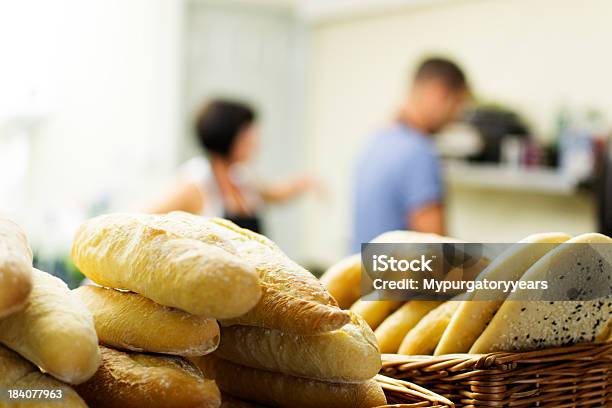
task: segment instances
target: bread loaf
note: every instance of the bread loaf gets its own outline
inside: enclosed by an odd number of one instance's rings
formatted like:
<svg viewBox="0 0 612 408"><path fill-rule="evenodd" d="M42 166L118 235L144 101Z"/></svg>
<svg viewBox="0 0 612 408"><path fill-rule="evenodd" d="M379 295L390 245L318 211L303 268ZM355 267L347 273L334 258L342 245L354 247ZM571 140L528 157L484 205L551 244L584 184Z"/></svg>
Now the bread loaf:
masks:
<svg viewBox="0 0 612 408"><path fill-rule="evenodd" d="M487 291L486 295L481 292L468 293L466 300L461 302L456 313L452 317L434 353L436 355L468 352L476 340L482 333L506 298L506 294L499 290L495 295ZM545 233L530 235L498 256L476 279L481 280L487 279L494 281L517 281L538 259L561 243L571 239L569 235L562 233ZM494 295L499 300L491 300Z"/></svg>
<svg viewBox="0 0 612 408"><path fill-rule="evenodd" d="M219 390L213 381L205 379L199 369L189 362L179 357L152 355L119 351L101 346L102 364L100 368L90 380L75 388L91 408L218 408L222 402Z"/></svg>
<svg viewBox="0 0 612 408"><path fill-rule="evenodd" d="M256 270L240 259L234 252L231 245L219 236L211 234L208 240L193 239L180 233L180 229L164 216L125 214L111 214L94 218L84 223L79 229L73 242L72 257L77 267L93 281L103 286L129 290L140 294L160 304L178 308L193 314L217 318L230 318L240 316L256 305L261 295Z"/></svg>
<svg viewBox="0 0 612 408"><path fill-rule="evenodd" d="M194 359L207 377L214 378L222 392L226 393L235 397L281 408L320 408L324 407L345 408L369 408L387 404L381 387L373 380L357 383L333 383L295 377L282 374L245 367L223 360L212 355L201 357Z"/></svg>
<svg viewBox="0 0 612 408"><path fill-rule="evenodd" d="M427 301L413 300L406 303L384 320L377 328L375 333L380 349L381 353L397 353L400 345L407 333L428 313L442 303L438 301Z"/></svg>
<svg viewBox="0 0 612 408"><path fill-rule="evenodd" d="M366 301L360 299L351 306L351 311L361 316L372 329L376 329L380 323L386 319L392 312L401 306L404 302L393 300L388 300Z"/></svg>
<svg viewBox="0 0 612 408"><path fill-rule="evenodd" d="M24 233L16 224L9 220L0 217L0 318L18 310L25 305L28 296L32 287L32 252L30 248L26 237Z"/></svg>
<svg viewBox="0 0 612 408"><path fill-rule="evenodd" d="M120 349L186 356L197 356L207 354L215 350L219 342L219 326L214 319L189 314L183 311L158 304L138 294L131 292L123 292L112 289L94 286L83 286L73 291L87 306L93 314L96 329L100 342L109 346Z"/></svg>
<svg viewBox="0 0 612 408"><path fill-rule="evenodd" d="M223 240L232 244L241 259L256 269L259 275L263 293L261 299L254 308L245 314L236 318L221 320L222 325L249 325L276 329L288 333L311 335L338 329L350 321L349 315L340 309L321 283L309 272L291 260L270 240L263 236L239 227L228 221L221 219L209 219L175 211L169 215L167 222L175 226L183 236L202 241L211 240L211 236L218 240Z"/></svg>
<svg viewBox="0 0 612 408"><path fill-rule="evenodd" d="M67 383L77 384L90 378L98 368L100 361L97 338L91 313L86 307L68 288L61 280L41 271L33 269L33 289L24 308L0 320L0 343L14 350L46 372Z"/></svg>
<svg viewBox="0 0 612 408"><path fill-rule="evenodd" d="M320 281L338 303L339 307L343 309L348 309L361 295L361 254L354 254L338 262L331 267L321 276Z"/></svg>
<svg viewBox="0 0 612 408"><path fill-rule="evenodd" d="M548 288L532 289L519 289L509 295L489 324L470 349L470 353L484 353L496 351L522 351L594 341L603 341L608 337L612 319L612 298L609 285L612 280L612 270L609 265L612 260L612 239L600 234L590 233L575 237L551 250L530 267L521 278L521 282L531 282L546 281ZM574 292L576 300L551 301L550 299L565 299ZM594 298L587 288L591 291L598 290L602 291L602 296Z"/></svg>
<svg viewBox="0 0 612 408"><path fill-rule="evenodd" d="M236 398L230 396L226 394L222 394L222 399L221 408L268 408L260 404L254 403Z"/></svg>
<svg viewBox="0 0 612 408"><path fill-rule="evenodd" d="M435 349L452 316L459 306L460 302L451 300L444 303L431 311L413 328L408 333L401 343L397 354L414 355L431 355Z"/></svg>
<svg viewBox="0 0 612 408"><path fill-rule="evenodd" d="M87 408L87 405L71 387L51 377L40 372L39 369L12 351L0 345L0 389L2 393L0 396L0 408L46 408L50 407L59 408ZM61 398L55 399L47 398L35 400L16 400L10 401L7 394L8 389L27 390L44 390L53 391L54 394L61 393Z"/></svg>
<svg viewBox="0 0 612 408"><path fill-rule="evenodd" d="M222 329L221 343L214 355L240 365L302 377L339 382L360 382L374 377L381 368L380 353L374 336L371 330L359 316L352 314L352 322L337 330L318 335L304 336L284 333L277 330L245 326L226 327Z"/></svg>

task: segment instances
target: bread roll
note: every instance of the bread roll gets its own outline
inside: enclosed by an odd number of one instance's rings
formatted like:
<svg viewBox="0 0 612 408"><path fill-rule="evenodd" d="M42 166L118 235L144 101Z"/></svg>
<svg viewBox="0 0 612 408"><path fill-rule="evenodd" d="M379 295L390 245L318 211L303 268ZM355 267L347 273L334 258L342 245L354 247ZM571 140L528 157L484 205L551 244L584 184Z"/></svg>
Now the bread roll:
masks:
<svg viewBox="0 0 612 408"><path fill-rule="evenodd" d="M295 377L282 374L245 367L223 360L212 355L197 357L195 361L207 377L215 379L219 387L223 392L238 398L282 408L320 408L324 407L345 408L366 408L375 407L386 404L386 399L381 387L373 380L357 383L333 383Z"/></svg>
<svg viewBox="0 0 612 408"><path fill-rule="evenodd" d="M468 352L476 340L482 333L506 298L506 294L499 290L495 295L498 300L491 300L493 294L489 292L474 292L466 294L466 300L461 302L445 331L434 353L436 355ZM562 233L542 233L528 236L501 254L478 276L476 280L511 281L519 280L526 270L545 254L556 247L557 245L570 239L569 235ZM483 300L484 296L488 300Z"/></svg>
<svg viewBox="0 0 612 408"><path fill-rule="evenodd" d="M267 408L266 406L232 397L226 394L222 394L222 399L221 408Z"/></svg>
<svg viewBox="0 0 612 408"><path fill-rule="evenodd" d="M0 318L18 310L24 306L32 287L32 253L25 235L21 228L11 221L0 217Z"/></svg>
<svg viewBox="0 0 612 408"><path fill-rule="evenodd" d="M0 321L0 342L14 350L38 366L44 371L67 383L78 384L90 378L96 371L100 363L97 338L92 316L87 308L68 288L61 280L44 272L33 269L33 289L24 308Z"/></svg>
<svg viewBox="0 0 612 408"><path fill-rule="evenodd" d="M83 286L73 291L87 306L93 314L97 333L101 343L115 348L136 351L141 351L186 356L195 356L207 354L215 350L219 342L219 326L214 319L191 315L180 310L160 305L138 294L131 292L123 292L107 288L92 286Z"/></svg>
<svg viewBox="0 0 612 408"><path fill-rule="evenodd" d="M399 347L398 354L411 355L431 355L434 351L453 314L461 303L457 301L447 301L431 311L413 328L406 335Z"/></svg>
<svg viewBox="0 0 612 408"><path fill-rule="evenodd" d="M351 311L360 315L372 329L376 329L380 323L386 319L392 312L400 307L403 303L402 301L390 300L365 301L360 299L351 307Z"/></svg>
<svg viewBox="0 0 612 408"><path fill-rule="evenodd" d="M288 333L311 335L338 329L350 321L349 315L340 309L321 283L309 272L291 260L270 240L263 236L239 227L228 221L221 219L208 219L181 212L175 212L170 214L166 221L186 237L203 241L220 240L229 242L234 246L240 258L257 269L263 291L261 299L254 308L242 316L232 319L221 320L222 325L244 325L271 328Z"/></svg>
<svg viewBox="0 0 612 408"><path fill-rule="evenodd" d="M509 295L490 323L471 348L469 353L485 353L497 351L523 351L595 341L604 341L609 335L612 319L612 296L610 292L612 252L612 239L601 234L591 233L575 237L557 247L542 257L527 270L521 278L521 282L531 283L539 281L546 281L548 288L530 289L518 289ZM565 299L574 291L576 300L549 301L552 299ZM592 294L587 292L599 290L602 296L593 298ZM592 248L589 244L595 244Z"/></svg>
<svg viewBox="0 0 612 408"><path fill-rule="evenodd" d="M0 346L0 388L3 394L0 397L0 408L46 408L50 407L59 408L87 408L87 405L71 387L51 377L40 372L39 369L9 349ZM17 400L9 401L6 393L8 389L37 390L47 390L57 392L61 392L61 399Z"/></svg>
<svg viewBox="0 0 612 408"><path fill-rule="evenodd" d="M321 276L320 280L342 309L348 309L356 301L361 297L361 254L354 254L340 261L332 266Z"/></svg>
<svg viewBox="0 0 612 408"><path fill-rule="evenodd" d="M179 357L161 356L137 353L123 352L101 346L102 364L100 368L90 380L76 387L78 392L91 408L218 408L222 402L219 390L213 381L205 379L199 369L189 362Z"/></svg>
<svg viewBox="0 0 612 408"><path fill-rule="evenodd" d="M221 343L215 355L240 365L302 377L339 382L355 382L364 381L375 376L381 368L380 354L376 340L371 330L359 316L352 314L352 322L337 330L318 335L304 336L284 333L277 330L245 326L235 326L222 328Z"/></svg>
<svg viewBox="0 0 612 408"><path fill-rule="evenodd" d="M375 333L380 349L381 353L397 353L400 345L407 333L428 313L442 303L438 301L424 301L414 300L406 303L384 320L377 328Z"/></svg>
<svg viewBox="0 0 612 408"><path fill-rule="evenodd" d="M179 228L168 221L166 216L126 214L111 214L94 218L84 223L77 232L72 249L72 257L77 267L93 281L103 286L129 290L138 293L160 304L178 308L193 314L217 318L230 318L240 316L252 308L259 300L261 293L256 272L235 254L230 244L217 235L210 236L208 241L192 239L181 234Z"/></svg>

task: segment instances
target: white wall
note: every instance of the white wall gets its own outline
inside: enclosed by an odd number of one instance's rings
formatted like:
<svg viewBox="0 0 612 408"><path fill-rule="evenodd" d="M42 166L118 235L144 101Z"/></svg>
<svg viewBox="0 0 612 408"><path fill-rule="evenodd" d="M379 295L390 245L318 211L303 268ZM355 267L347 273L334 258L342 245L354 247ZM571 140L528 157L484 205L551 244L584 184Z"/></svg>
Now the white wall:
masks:
<svg viewBox="0 0 612 408"><path fill-rule="evenodd" d="M100 193L109 194L113 208L125 208L152 191L175 165L177 139L180 134L180 66L181 0L116 0L94 1L70 0L21 0L0 2L0 117L5 121L19 111L45 111L45 119L32 141L30 170L26 202L16 216L31 229L30 233L48 241L58 241L58 237L48 237L52 219L70 211L78 212L99 198Z"/></svg>
<svg viewBox="0 0 612 408"><path fill-rule="evenodd" d="M327 178L334 200L331 208L313 212L308 220L309 253L326 263L335 259L346 250L350 231L350 177L355 158L368 132L377 128L390 119L405 90L410 69L426 54L441 53L460 61L470 76L475 92L484 99L504 102L521 111L538 133L548 134L554 126L554 115L562 104L584 108L593 106L612 114L612 92L607 91L612 64L612 55L608 51L612 33L609 17L612 13L612 3L604 0L575 1L567 0L511 0L472 1L464 0L406 9L402 12L365 18L331 21L312 27L309 115L309 158ZM574 231L594 228L588 198L576 200L553 197L526 200L531 206L521 207L520 197L488 200L493 194L460 197L454 193L451 199L451 234L479 236L481 240L494 240L498 230L505 230L504 237L517 239L530 228L567 229ZM509 207L500 211L486 211L487 202ZM566 210L548 204L559 202L567 204ZM526 216L520 215L511 208L531 212ZM534 226L526 220L539 220ZM458 222L457 214L464 214ZM495 218L502 213L506 218Z"/></svg>

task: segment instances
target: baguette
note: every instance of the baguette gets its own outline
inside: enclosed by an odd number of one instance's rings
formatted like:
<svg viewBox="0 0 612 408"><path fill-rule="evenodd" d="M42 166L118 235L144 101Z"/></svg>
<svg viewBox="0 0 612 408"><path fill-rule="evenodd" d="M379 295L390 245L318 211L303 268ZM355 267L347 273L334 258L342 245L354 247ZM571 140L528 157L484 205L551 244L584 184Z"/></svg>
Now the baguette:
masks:
<svg viewBox="0 0 612 408"><path fill-rule="evenodd" d="M68 288L61 280L44 272L33 269L33 288L26 306L21 310L0 320L0 343L14 350L46 372L67 383L78 384L90 378L96 371L100 363L97 338L92 315L86 307Z"/></svg>
<svg viewBox="0 0 612 408"><path fill-rule="evenodd" d="M289 376L282 374L245 367L224 360L211 355L202 357L195 358L196 364L201 368L207 377L215 379L221 391L237 398L243 399L282 408L320 408L324 407L345 408L369 408L387 404L381 387L373 380L357 383L332 383Z"/></svg>
<svg viewBox="0 0 612 408"><path fill-rule="evenodd" d="M332 266L321 276L320 281L326 288L342 309L348 309L356 301L361 297L361 273L362 269L361 260L361 254L354 254L340 261Z"/></svg>
<svg viewBox="0 0 612 408"><path fill-rule="evenodd" d="M591 233L575 237L551 250L530 267L521 278L521 282L531 283L539 281L546 281L548 287L537 289L518 289L509 295L489 324L470 349L470 353L486 353L496 351L526 351L550 347L564 346L584 342L605 341L612 325L612 296L609 291L612 278L610 263L612 259L612 239L601 234ZM585 287L585 281L589 281L589 290L599 290L603 296L592 298ZM567 299L568 294L576 292L575 300L550 301L551 297L555 299Z"/></svg>
<svg viewBox="0 0 612 408"><path fill-rule="evenodd" d="M25 234L18 225L7 219L0 217L0 318L1 318L22 308L25 304L32 287L32 253Z"/></svg>
<svg viewBox="0 0 612 408"><path fill-rule="evenodd" d="M479 292L468 293L466 300L461 302L445 331L434 353L436 355L468 352L476 340L482 333L506 298L506 294L500 290L496 295L499 300L483 300ZM562 233L542 233L528 236L501 254L478 276L477 281L486 279L495 281L504 280L516 281L540 258L559 244L570 239L569 235ZM491 294L485 295L491 297Z"/></svg>
<svg viewBox="0 0 612 408"><path fill-rule="evenodd" d="M431 311L413 328L406 335L399 347L398 354L411 355L431 355L435 349L452 316L459 306L460 302L451 300L444 303Z"/></svg>
<svg viewBox="0 0 612 408"><path fill-rule="evenodd" d="M69 386L51 377L40 372L39 369L12 351L0 345L0 388L2 392L0 395L0 408L45 408L51 406L55 408L87 408L87 406L77 393ZM43 399L36 401L31 401L25 400L8 402L9 397L6 393L8 389L27 390L44 390L53 391L54 394L61 393L61 398L55 399Z"/></svg>
<svg viewBox="0 0 612 408"><path fill-rule="evenodd" d="M252 308L259 300L261 292L255 270L236 256L230 244L218 236L211 235L208 241L191 239L182 235L179 228L163 216L127 214L111 214L94 218L84 223L77 232L72 246L72 257L77 267L89 278L100 285L134 291L162 305L178 308L192 314L218 318L228 318L240 316Z"/></svg>
<svg viewBox="0 0 612 408"><path fill-rule="evenodd" d="M438 301L424 301L414 300L406 303L384 320L377 328L375 333L380 349L381 353L397 353L400 345L407 333L428 313L442 303Z"/></svg>
<svg viewBox="0 0 612 408"><path fill-rule="evenodd" d="M371 330L359 316L352 314L352 322L337 330L318 335L304 336L284 333L276 330L245 326L223 327L220 346L214 355L240 365L301 377L338 382L360 382L374 377L381 368L380 354L376 340Z"/></svg>
<svg viewBox="0 0 612 408"><path fill-rule="evenodd" d="M291 260L270 240L263 236L239 227L228 221L221 219L208 219L181 212L174 212L169 214L167 222L177 226L185 237L203 241L210 240L211 236L231 243L236 249L238 256L250 265L254 266L259 274L263 295L255 307L244 315L231 319L222 319L221 324L226 326L237 325L255 326L276 329L284 332L305 335L318 334L337 329L350 322L350 316L338 307L335 301L316 278L309 272Z"/></svg>
<svg viewBox="0 0 612 408"><path fill-rule="evenodd" d="M101 346L102 364L100 368L90 380L76 387L78 392L91 408L218 408L221 403L220 392L213 381L206 380L195 366L182 358L158 356L136 353L126 353Z"/></svg>
<svg viewBox="0 0 612 408"><path fill-rule="evenodd" d="M96 330L101 343L119 349L159 353L184 356L194 356L207 354L215 350L219 343L219 326L214 319L189 314L180 310L160 305L138 294L131 292L123 292L107 288L92 286L83 286L73 291L87 306L93 314Z"/></svg>
<svg viewBox="0 0 612 408"><path fill-rule="evenodd" d="M391 300L387 300L365 301L360 299L351 306L351 311L361 316L374 331L392 312L400 307L404 303L401 301Z"/></svg>

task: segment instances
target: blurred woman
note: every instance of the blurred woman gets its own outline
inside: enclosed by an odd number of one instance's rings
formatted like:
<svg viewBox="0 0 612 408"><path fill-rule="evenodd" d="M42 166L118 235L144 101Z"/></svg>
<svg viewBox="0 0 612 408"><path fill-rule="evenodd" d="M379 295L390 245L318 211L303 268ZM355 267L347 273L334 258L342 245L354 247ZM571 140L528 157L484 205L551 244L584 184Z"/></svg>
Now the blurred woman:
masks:
<svg viewBox="0 0 612 408"><path fill-rule="evenodd" d="M180 169L179 184L148 211L154 213L164 213L176 210L180 210L202 215L221 217L231 220L240 226L257 232L261 231L260 211L264 203L276 203L289 200L311 189L315 184L311 178L306 176L282 183L264 186L258 184L247 166L256 149L258 138L258 132L255 111L247 105L237 102L225 100L214 100L207 105L197 117L195 129L198 141L206 154L189 160Z"/></svg>

